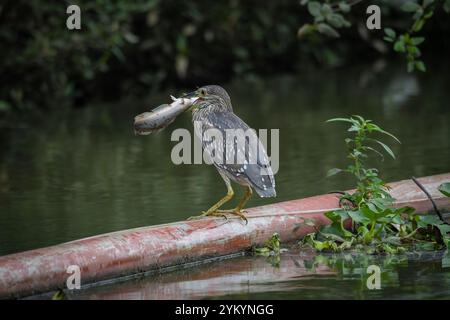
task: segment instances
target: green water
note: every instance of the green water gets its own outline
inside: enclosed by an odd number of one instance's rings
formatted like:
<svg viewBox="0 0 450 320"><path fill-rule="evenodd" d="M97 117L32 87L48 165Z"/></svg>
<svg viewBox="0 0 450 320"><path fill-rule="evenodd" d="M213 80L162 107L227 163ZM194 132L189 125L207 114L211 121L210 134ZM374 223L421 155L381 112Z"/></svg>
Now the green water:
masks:
<svg viewBox="0 0 450 320"><path fill-rule="evenodd" d="M177 143L169 141L172 129L184 127L192 130L190 113L183 115L165 131L151 136L134 136L132 128L133 116L169 100L167 96L178 92L171 90L154 96L145 101L88 105L84 108L57 112L12 125L13 129L0 129L0 255L46 246L107 232L180 220L204 210L221 197L227 191L220 177L213 167L205 165L174 165L170 159L171 148ZM374 120L401 140L402 144L392 145L398 160L387 159L380 165L383 178L389 181L436 174L450 171L450 91L448 87L450 75L444 68L419 76L388 69L377 74L369 72L367 68L360 67L349 70L250 81L238 81L224 86L229 90L236 113L254 128L280 128L280 168L276 177L278 198L274 199L262 199L255 196L248 205L253 206L325 193L331 190L350 188L354 182L346 176L324 178L328 168L345 165L344 126L339 124L324 124L325 120L332 117L359 114Z"/></svg>
<svg viewBox="0 0 450 320"><path fill-rule="evenodd" d="M169 100L167 95L177 93L170 89L143 101L112 103L95 103L82 109L64 110L13 124L8 128L0 128L0 255L46 246L107 232L180 220L206 209L224 194L225 186L213 167L205 165L173 165L170 159L171 148L177 143L169 140L174 128L192 128L189 114L183 115L167 130L155 135L135 136L132 129L133 116ZM372 119L399 138L403 143L392 145L398 160L386 159L380 166L383 178L389 181L450 172L450 91L448 87L450 72L444 68L419 76L389 69L374 74L370 68L356 67L350 70L248 81L237 81L225 86L230 92L236 113L254 128L280 128L280 168L276 177L278 198L274 199L253 198L248 205L253 206L325 193L331 190L351 188L354 181L348 177L342 176L326 179L325 174L328 169L345 165L344 126L336 124L324 124L325 119L356 114ZM185 270L82 291L69 298L107 299L200 298L351 298L450 298L450 265L448 255L441 252L410 255L406 257L336 256L317 255L303 252L290 252L282 255L279 266L273 266L263 257L242 257ZM381 267L382 290L368 290L366 267L372 263Z"/></svg>
<svg viewBox="0 0 450 320"><path fill-rule="evenodd" d="M448 252L435 252L409 253L408 255L374 256L353 253L337 254L319 254L291 249L288 253L282 253L278 260L261 257L246 256L161 275L151 276L126 282L107 285L69 293L68 299L450 299L450 256ZM371 266L379 267L379 286L375 286L376 282ZM50 298L50 294L38 298Z"/></svg>

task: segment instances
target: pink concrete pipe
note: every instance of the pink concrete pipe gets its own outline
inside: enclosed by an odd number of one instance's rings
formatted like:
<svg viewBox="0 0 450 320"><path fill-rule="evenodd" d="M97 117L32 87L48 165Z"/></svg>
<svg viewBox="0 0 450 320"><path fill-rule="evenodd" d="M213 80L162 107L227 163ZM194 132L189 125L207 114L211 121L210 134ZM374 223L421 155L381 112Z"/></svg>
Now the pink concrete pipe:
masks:
<svg viewBox="0 0 450 320"><path fill-rule="evenodd" d="M208 218L133 229L95 236L53 246L0 257L0 298L14 298L65 288L68 276L67 269L70 265L79 265L81 272L81 284L94 283L101 280L112 279L141 272L229 254L247 250L254 245L261 245L276 231L284 242L295 241L314 229L304 224L304 218L314 219L317 225L328 224L329 220L324 216L325 211L338 207L337 196L329 194L302 199L289 201L248 209L248 224L239 219ZM432 210L432 205L423 192L409 179L391 184L393 196L398 200L396 206L408 205L416 208L418 212L424 213ZM450 200L439 193L437 188L441 182L450 181L450 173L418 179L430 193L441 210L450 210Z"/></svg>

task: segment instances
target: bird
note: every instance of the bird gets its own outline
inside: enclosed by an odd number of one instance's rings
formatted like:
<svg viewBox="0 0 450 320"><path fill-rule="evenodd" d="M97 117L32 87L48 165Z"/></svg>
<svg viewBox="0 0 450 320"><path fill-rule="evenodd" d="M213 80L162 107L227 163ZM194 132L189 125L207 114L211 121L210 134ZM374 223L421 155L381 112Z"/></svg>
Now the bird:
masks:
<svg viewBox="0 0 450 320"><path fill-rule="evenodd" d="M217 85L207 85L183 96L190 98L197 98L191 107L192 113L192 119L195 134L201 141L203 151L208 155L212 163L219 173L226 185L227 191L226 195L208 209L199 215L189 218L194 219L210 216L223 216L227 213L237 215L248 223L247 219L244 214L244 207L253 194L253 189L261 197L276 197L275 180L269 159L263 145L254 131L240 118L234 113L230 97L225 89ZM247 190L235 208L226 210L220 208L234 197L234 191L230 182L232 181L242 186Z"/></svg>

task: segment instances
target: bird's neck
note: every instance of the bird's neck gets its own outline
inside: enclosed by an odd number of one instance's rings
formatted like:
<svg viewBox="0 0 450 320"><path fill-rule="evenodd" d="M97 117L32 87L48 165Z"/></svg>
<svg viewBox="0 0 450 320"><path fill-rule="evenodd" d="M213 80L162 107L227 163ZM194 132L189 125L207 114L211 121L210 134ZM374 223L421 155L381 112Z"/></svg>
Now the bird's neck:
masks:
<svg viewBox="0 0 450 320"><path fill-rule="evenodd" d="M215 114L230 112L233 110L229 110L228 106L221 104L219 104L211 103L207 101L203 101L194 107L192 113L193 117L193 121L201 121L205 119L210 115Z"/></svg>

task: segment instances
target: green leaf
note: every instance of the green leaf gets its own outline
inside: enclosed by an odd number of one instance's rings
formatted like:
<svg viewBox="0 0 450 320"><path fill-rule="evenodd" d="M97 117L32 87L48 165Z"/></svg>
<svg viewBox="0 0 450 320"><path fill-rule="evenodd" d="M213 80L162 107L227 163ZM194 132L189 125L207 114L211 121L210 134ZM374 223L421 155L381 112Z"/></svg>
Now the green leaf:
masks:
<svg viewBox="0 0 450 320"><path fill-rule="evenodd" d="M328 19L333 13L333 11L330 5L326 3L325 2L322 6L321 11L322 15Z"/></svg>
<svg viewBox="0 0 450 320"><path fill-rule="evenodd" d="M392 134L382 129L378 126L377 125L373 125L373 127L372 127L374 131L376 131L380 133L382 133L389 136L395 140L397 142L401 144L400 140Z"/></svg>
<svg viewBox="0 0 450 320"><path fill-rule="evenodd" d="M338 235L331 233L327 233L321 232L321 235L327 239L329 239L333 241L337 241L342 243L346 240Z"/></svg>
<svg viewBox="0 0 450 320"><path fill-rule="evenodd" d="M392 38L392 39L396 37L396 32L391 28L385 28L384 31L386 35L390 38Z"/></svg>
<svg viewBox="0 0 450 320"><path fill-rule="evenodd" d="M120 48L121 47L116 46L112 48L111 51L113 54L119 61L123 62L127 61L126 60L125 56Z"/></svg>
<svg viewBox="0 0 450 320"><path fill-rule="evenodd" d="M411 37L411 42L412 44L417 46L418 45L419 45L425 41L425 38L423 37L413 37L412 39Z"/></svg>
<svg viewBox="0 0 450 320"><path fill-rule="evenodd" d="M323 242L315 240L313 240L313 245L316 250L321 251L326 250L324 249L329 249L330 246L328 242L327 241Z"/></svg>
<svg viewBox="0 0 450 320"><path fill-rule="evenodd" d="M445 0L444 5L443 3L443 8L446 13L450 13L450 0Z"/></svg>
<svg viewBox="0 0 450 320"><path fill-rule="evenodd" d="M388 146L380 141L376 140L372 140L375 142L381 145L388 154L394 159L395 159L395 155L389 146Z"/></svg>
<svg viewBox="0 0 450 320"><path fill-rule="evenodd" d="M329 25L325 23L319 23L317 26L319 32L328 36L336 38L340 37L339 33L332 27Z"/></svg>
<svg viewBox="0 0 450 320"><path fill-rule="evenodd" d="M379 218L384 216L384 214L385 213L381 212L372 211L369 207L365 206L363 207L361 207L360 210L365 217L369 219L370 219L370 221L374 223Z"/></svg>
<svg viewBox="0 0 450 320"><path fill-rule="evenodd" d="M130 32L126 32L124 35L124 39L130 43L133 44L135 44L139 42L139 37L134 34Z"/></svg>
<svg viewBox="0 0 450 320"><path fill-rule="evenodd" d="M359 211L349 211L348 214L352 219L354 222L359 223L365 225L367 225L371 220L364 215L364 214Z"/></svg>
<svg viewBox="0 0 450 320"><path fill-rule="evenodd" d="M376 210L374 211L384 210L393 203L391 198L375 198L370 200L370 203L372 203L380 210Z"/></svg>
<svg viewBox="0 0 450 320"><path fill-rule="evenodd" d="M340 28L344 26L344 18L339 14L330 14L327 18L327 20L333 27Z"/></svg>
<svg viewBox="0 0 450 320"><path fill-rule="evenodd" d="M353 115L353 117L355 117L359 120L361 124L367 122L369 122L365 120L362 116L358 115Z"/></svg>
<svg viewBox="0 0 450 320"><path fill-rule="evenodd" d="M373 203L369 202L368 201L367 206L371 211L375 212L379 212L378 207Z"/></svg>
<svg viewBox="0 0 450 320"><path fill-rule="evenodd" d="M350 12L351 8L351 6L347 3L343 1L339 3L339 8L342 12L346 13Z"/></svg>
<svg viewBox="0 0 450 320"><path fill-rule="evenodd" d="M419 227L424 228L428 226L428 225L437 226L442 224L442 221L435 215L429 214L427 215L421 215L417 217L418 221L417 222Z"/></svg>
<svg viewBox="0 0 450 320"><path fill-rule="evenodd" d="M330 177L342 171L342 169L337 168L333 168L329 170L328 171L326 176L329 177Z"/></svg>
<svg viewBox="0 0 450 320"><path fill-rule="evenodd" d="M450 197L450 182L444 182L446 183L442 183L438 188L439 191L443 194L448 197Z"/></svg>
<svg viewBox="0 0 450 320"><path fill-rule="evenodd" d="M414 2L406 2L401 8L403 11L408 12L414 12L422 8L421 7L419 4L418 4Z"/></svg>
<svg viewBox="0 0 450 320"><path fill-rule="evenodd" d="M450 233L450 225L445 224L441 224L436 226L439 230L440 231L442 236L445 236L449 231Z"/></svg>
<svg viewBox="0 0 450 320"><path fill-rule="evenodd" d="M405 45L403 41L402 41L399 40L394 43L394 50L397 52L405 52Z"/></svg>
<svg viewBox="0 0 450 320"><path fill-rule="evenodd" d="M270 249L266 247L261 247L263 248L254 248L254 252L260 254L270 253L271 250Z"/></svg>
<svg viewBox="0 0 450 320"><path fill-rule="evenodd" d="M343 210L337 210L333 211L330 211L325 213L325 216L331 220L331 221L340 223L340 222L345 220L349 218L347 211Z"/></svg>
<svg viewBox="0 0 450 320"><path fill-rule="evenodd" d="M312 2L308 2L308 3L307 7L309 12L312 16L316 17L321 15L321 5L319 2L313 1Z"/></svg>
<svg viewBox="0 0 450 320"><path fill-rule="evenodd" d="M426 72L426 67L424 63L422 62L424 61L416 61L415 63L415 67L418 68L416 69L422 72Z"/></svg>
<svg viewBox="0 0 450 320"><path fill-rule="evenodd" d="M415 212L415 209L412 207L406 206L404 207L403 207L395 209L394 213L399 215L403 214L407 214L410 215Z"/></svg>
<svg viewBox="0 0 450 320"><path fill-rule="evenodd" d="M334 118L326 120L327 124L329 122L345 122L354 123L355 121L351 119L345 118Z"/></svg>
<svg viewBox="0 0 450 320"><path fill-rule="evenodd" d="M51 299L54 300L67 300L67 296L66 295L62 289L59 289L52 297Z"/></svg>
<svg viewBox="0 0 450 320"><path fill-rule="evenodd" d="M415 67L414 61L409 61L407 64L407 71L410 73L414 71Z"/></svg>
<svg viewBox="0 0 450 320"><path fill-rule="evenodd" d="M181 34L177 37L176 42L176 47L179 52L186 52L187 48L187 37Z"/></svg>
<svg viewBox="0 0 450 320"><path fill-rule="evenodd" d="M418 32L422 29L425 22L425 20L423 19L418 19L420 20L416 20L412 27L412 28L414 32Z"/></svg>
<svg viewBox="0 0 450 320"><path fill-rule="evenodd" d="M305 24L298 30L297 35L300 39L301 38L307 35L313 31L315 27L310 24Z"/></svg>
<svg viewBox="0 0 450 320"><path fill-rule="evenodd" d="M419 57L421 54L420 49L416 46L410 45L412 46L407 46L407 51L411 56L415 57Z"/></svg>
<svg viewBox="0 0 450 320"><path fill-rule="evenodd" d="M324 226L320 231L320 233L332 234L336 235L340 237L345 237L344 233L343 233L341 228L340 223L332 223L332 224Z"/></svg>
<svg viewBox="0 0 450 320"><path fill-rule="evenodd" d="M366 149L371 151L379 155L380 156L382 161L384 160L384 155L382 153L375 149L371 147L366 147Z"/></svg>

